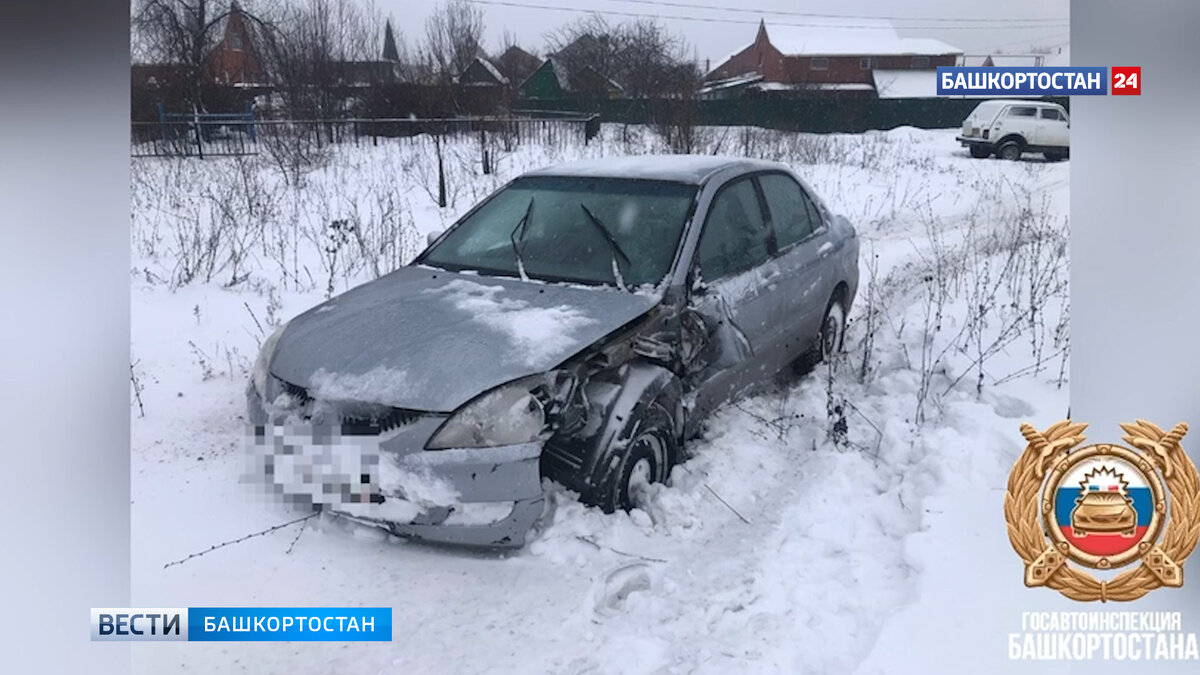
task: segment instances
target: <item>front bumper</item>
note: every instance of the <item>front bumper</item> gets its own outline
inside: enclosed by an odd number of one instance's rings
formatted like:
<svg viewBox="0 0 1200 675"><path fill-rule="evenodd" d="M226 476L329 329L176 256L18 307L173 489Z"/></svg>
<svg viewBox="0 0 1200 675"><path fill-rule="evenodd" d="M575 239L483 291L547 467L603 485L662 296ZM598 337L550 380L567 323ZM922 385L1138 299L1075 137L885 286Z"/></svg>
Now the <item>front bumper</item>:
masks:
<svg viewBox="0 0 1200 675"><path fill-rule="evenodd" d="M426 415L370 439L378 444L378 463L384 468L369 502L322 505L334 513L415 540L468 546L514 548L524 546L527 533L542 515L544 500L539 466L542 442L487 448L425 451L425 444L446 418L441 415ZM248 422L256 428L278 427L285 421L268 410L252 384L247 387Z"/></svg>
<svg viewBox="0 0 1200 675"><path fill-rule="evenodd" d="M992 144L988 139L980 137L965 137L961 135L955 137L956 139L963 147L978 146L991 146Z"/></svg>

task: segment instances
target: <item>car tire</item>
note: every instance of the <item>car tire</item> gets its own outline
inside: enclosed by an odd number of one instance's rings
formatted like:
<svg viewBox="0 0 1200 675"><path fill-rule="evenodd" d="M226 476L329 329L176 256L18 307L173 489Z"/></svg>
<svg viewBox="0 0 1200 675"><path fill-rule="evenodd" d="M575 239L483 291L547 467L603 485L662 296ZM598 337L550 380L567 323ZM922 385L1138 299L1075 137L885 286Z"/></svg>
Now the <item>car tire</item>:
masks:
<svg viewBox="0 0 1200 675"><path fill-rule="evenodd" d="M1018 161L1023 153L1023 149L1020 143L1016 141L1007 141L997 149L996 153L999 158L1010 161Z"/></svg>
<svg viewBox="0 0 1200 675"><path fill-rule="evenodd" d="M840 300L836 297L830 301L822 321L818 336L817 353L820 361L824 362L842 351L844 347L844 341L847 322L846 312Z"/></svg>
<svg viewBox="0 0 1200 675"><path fill-rule="evenodd" d="M678 454L678 438L674 431L671 413L663 401L656 399L631 418L628 424L631 432L619 434L618 439L628 438L628 444L615 455L616 466L597 487L587 502L600 507L605 513L612 513L619 509L628 511L641 505L639 491L645 484L666 482L674 459Z"/></svg>
<svg viewBox="0 0 1200 675"><path fill-rule="evenodd" d="M1045 158L1048 162L1057 162L1061 161L1066 158L1066 154L1060 151L1044 152L1043 154Z"/></svg>
<svg viewBox="0 0 1200 675"><path fill-rule="evenodd" d="M969 149L971 157L978 159L984 159L990 156L992 153L991 149L985 146L979 145L972 145Z"/></svg>

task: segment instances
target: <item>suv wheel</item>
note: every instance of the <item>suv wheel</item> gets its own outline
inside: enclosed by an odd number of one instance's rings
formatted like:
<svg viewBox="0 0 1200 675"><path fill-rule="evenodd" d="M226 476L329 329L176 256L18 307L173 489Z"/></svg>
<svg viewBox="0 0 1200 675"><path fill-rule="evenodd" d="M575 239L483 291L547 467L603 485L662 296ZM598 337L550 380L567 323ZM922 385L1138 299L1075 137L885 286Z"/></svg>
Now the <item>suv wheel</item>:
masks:
<svg viewBox="0 0 1200 675"><path fill-rule="evenodd" d="M1050 151L1043 153L1046 160L1050 162L1057 162L1066 158L1066 154L1060 151Z"/></svg>
<svg viewBox="0 0 1200 675"><path fill-rule="evenodd" d="M1023 150L1021 144L1016 141L1007 141L1000 146L997 150L997 156L1004 160L1015 161L1020 160Z"/></svg>
<svg viewBox="0 0 1200 675"><path fill-rule="evenodd" d="M971 145L969 149L971 157L978 159L983 159L988 157L991 155L991 151L988 147L981 145Z"/></svg>

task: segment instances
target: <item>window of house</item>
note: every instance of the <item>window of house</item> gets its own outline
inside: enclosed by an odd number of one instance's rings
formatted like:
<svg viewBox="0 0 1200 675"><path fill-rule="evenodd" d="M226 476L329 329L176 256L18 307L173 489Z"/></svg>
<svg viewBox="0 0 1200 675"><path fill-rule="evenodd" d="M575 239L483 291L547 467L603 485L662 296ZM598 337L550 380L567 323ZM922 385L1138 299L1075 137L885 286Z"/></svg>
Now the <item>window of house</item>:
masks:
<svg viewBox="0 0 1200 675"><path fill-rule="evenodd" d="M231 49L241 51L243 48L242 34L235 32L231 34L230 39Z"/></svg>
<svg viewBox="0 0 1200 675"><path fill-rule="evenodd" d="M867 70L871 69L871 59L868 57L861 57L860 60L860 69Z"/></svg>
<svg viewBox="0 0 1200 675"><path fill-rule="evenodd" d="M781 250L809 236L820 227L820 219L800 185L789 176L779 173L770 173L759 176L759 182L767 203L776 237L777 247Z"/></svg>
<svg viewBox="0 0 1200 675"><path fill-rule="evenodd" d="M810 62L810 68L813 70L827 70L829 66L829 60L825 57L813 57Z"/></svg>
<svg viewBox="0 0 1200 675"><path fill-rule="evenodd" d="M744 178L724 187L714 200L705 223L699 246L698 256L702 278L708 280L714 280L746 271L768 259L769 251L766 227L756 190L750 178Z"/></svg>
<svg viewBox="0 0 1200 675"><path fill-rule="evenodd" d="M930 67L930 58L927 56L915 56L913 59L913 68L926 68Z"/></svg>

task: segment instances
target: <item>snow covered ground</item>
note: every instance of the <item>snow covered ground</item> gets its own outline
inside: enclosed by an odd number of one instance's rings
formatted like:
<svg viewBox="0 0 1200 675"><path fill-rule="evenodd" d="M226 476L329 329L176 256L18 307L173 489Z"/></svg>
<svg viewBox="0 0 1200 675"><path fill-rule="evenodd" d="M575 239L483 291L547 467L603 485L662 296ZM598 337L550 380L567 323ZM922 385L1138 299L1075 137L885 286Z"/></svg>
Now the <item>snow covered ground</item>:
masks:
<svg viewBox="0 0 1200 675"><path fill-rule="evenodd" d="M206 643L137 645L137 672L443 673L950 672L949 666L1000 662L1017 611L1042 600L1021 585L1022 563L1008 547L1002 512L1006 474L1023 445L1016 426L1024 420L1042 428L1066 416L1067 220L1069 162L971 160L947 131L898 130L853 136L817 136L746 129L701 130L704 151L767 157L791 163L832 207L855 223L863 240L861 284L842 361L717 412L690 462L675 469L670 486L657 486L646 510L606 516L550 484L547 514L526 548L506 555L429 547L323 516L168 566L173 561L303 515L264 498L241 481L244 388L259 342L282 320L413 257L432 233L508 179L528 169L566 159L662 150L645 128L605 126L600 142L521 145L498 155L495 175L480 175L475 140L447 144L449 207L438 210L432 144L421 139L334 148L316 168L286 173L270 158L187 160L135 159L132 168L132 425L134 606L392 606L395 638L389 643ZM964 609L969 597L994 604L990 620Z"/></svg>

